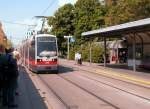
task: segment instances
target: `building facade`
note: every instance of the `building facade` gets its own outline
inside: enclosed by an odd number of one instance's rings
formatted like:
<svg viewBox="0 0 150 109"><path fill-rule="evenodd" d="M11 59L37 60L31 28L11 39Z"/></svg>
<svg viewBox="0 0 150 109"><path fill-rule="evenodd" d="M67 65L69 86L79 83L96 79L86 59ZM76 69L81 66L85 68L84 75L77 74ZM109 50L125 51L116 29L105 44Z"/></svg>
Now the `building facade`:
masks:
<svg viewBox="0 0 150 109"><path fill-rule="evenodd" d="M5 34L2 28L2 23L0 21L0 42L3 42L5 35Z"/></svg>

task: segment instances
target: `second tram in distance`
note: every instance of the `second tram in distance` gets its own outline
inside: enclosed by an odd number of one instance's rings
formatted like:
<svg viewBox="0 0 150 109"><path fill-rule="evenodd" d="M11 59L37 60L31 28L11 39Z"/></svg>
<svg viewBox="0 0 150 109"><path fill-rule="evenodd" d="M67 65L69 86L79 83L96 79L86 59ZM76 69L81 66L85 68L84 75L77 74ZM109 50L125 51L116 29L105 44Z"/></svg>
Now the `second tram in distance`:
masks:
<svg viewBox="0 0 150 109"><path fill-rule="evenodd" d="M32 71L37 72L48 72L55 71L57 74L58 70L58 49L57 40L56 36L47 34L36 34L38 35L33 35L32 37L28 39L23 41L22 46L21 45L20 50L22 57L24 65Z"/></svg>

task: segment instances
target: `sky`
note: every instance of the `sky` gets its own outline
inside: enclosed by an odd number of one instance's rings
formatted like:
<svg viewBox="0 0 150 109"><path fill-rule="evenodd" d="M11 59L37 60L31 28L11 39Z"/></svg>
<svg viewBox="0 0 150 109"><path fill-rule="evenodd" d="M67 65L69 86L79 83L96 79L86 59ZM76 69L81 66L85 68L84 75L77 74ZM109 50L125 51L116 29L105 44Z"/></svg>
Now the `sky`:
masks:
<svg viewBox="0 0 150 109"><path fill-rule="evenodd" d="M34 16L53 16L56 10L60 7L67 3L71 3L73 4L78 0L2 0L0 3L0 20L2 23L4 31L9 39L11 39L14 44L18 44L24 37L25 39L25 37L27 30L30 26L27 26L30 25L36 25L34 24L38 21L35 21ZM17 24L12 24L12 23L16 23ZM22 25L18 25L20 24L24 24ZM25 24L29 24L28 25L24 25ZM40 23L42 22L37 22Z"/></svg>

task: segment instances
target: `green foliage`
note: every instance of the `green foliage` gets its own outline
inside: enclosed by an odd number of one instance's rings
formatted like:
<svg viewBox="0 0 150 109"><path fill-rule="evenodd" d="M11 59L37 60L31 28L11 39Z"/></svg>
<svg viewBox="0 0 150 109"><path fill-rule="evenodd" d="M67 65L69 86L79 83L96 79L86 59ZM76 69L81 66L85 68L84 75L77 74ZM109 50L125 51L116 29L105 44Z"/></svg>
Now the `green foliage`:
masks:
<svg viewBox="0 0 150 109"><path fill-rule="evenodd" d="M58 44L60 51L61 49L61 54L64 54L67 46L63 46L65 45L64 43L66 40L64 38L65 35L72 35L74 32L73 19L74 21L74 6L71 4L67 4L63 6L64 7L59 8L57 12L56 12L54 16L49 18L49 24L52 25L53 29L52 27L52 31L51 33L56 35L58 39Z"/></svg>
<svg viewBox="0 0 150 109"><path fill-rule="evenodd" d="M74 8L73 5L69 4L64 5L63 7L59 8L57 12L55 13L54 17L50 17L49 20L49 24L51 24L53 26L52 31L52 33L56 34L58 37L63 37L64 35L68 35L73 34L74 30L73 22L74 16L74 11L73 13Z"/></svg>
<svg viewBox="0 0 150 109"><path fill-rule="evenodd" d="M75 5L75 17L74 21L75 31L74 35L77 36L75 37L81 39L81 33L87 31L100 28L102 25L97 22L101 17L105 15L104 7L100 4L99 0L78 0L76 4Z"/></svg>
<svg viewBox="0 0 150 109"><path fill-rule="evenodd" d="M101 45L93 44L92 47L92 62L96 63L100 63L103 62L103 55L104 51L103 47L99 46Z"/></svg>
<svg viewBox="0 0 150 109"><path fill-rule="evenodd" d="M115 5L113 4L108 7L108 11L105 19L107 25L114 25L127 22L137 20L144 18L150 17L150 0L117 0L117 3Z"/></svg>
<svg viewBox="0 0 150 109"><path fill-rule="evenodd" d="M70 54L69 54L71 59L74 59L74 55L76 51L80 51L82 53L82 57L84 61L89 61L89 44L85 38L86 37L81 37L81 33L84 32L92 30L97 29L111 25L114 25L123 23L140 19L150 17L150 0L116 0L111 2L113 3L109 3L106 5L101 5L99 1L100 0L78 0L74 6L70 4L67 4L63 6L57 10L54 16L49 18L49 25L52 25L52 34L55 34L58 38L59 50L61 54L66 56L67 48L67 40L63 38L65 34L66 35L73 35L76 39L75 43L71 44L70 50ZM101 62L103 61L102 57L103 51L103 47L97 46L99 45L92 44L92 62ZM97 40L101 41L101 38Z"/></svg>
<svg viewBox="0 0 150 109"><path fill-rule="evenodd" d="M137 4L135 9L134 7L134 11L136 12L135 17L136 20L145 18L150 17L150 0L137 0Z"/></svg>
<svg viewBox="0 0 150 109"><path fill-rule="evenodd" d="M90 44L88 43L84 43L86 44L82 44L81 46L72 46L70 50L70 59L74 59L75 54L76 52L80 52L82 55L82 60L85 61L89 62L90 60ZM92 56L91 54L92 58L91 56L92 60L92 62L97 63L103 62L103 55L104 51L103 47L102 47L99 45L95 43L94 42L91 46L92 49L91 50Z"/></svg>

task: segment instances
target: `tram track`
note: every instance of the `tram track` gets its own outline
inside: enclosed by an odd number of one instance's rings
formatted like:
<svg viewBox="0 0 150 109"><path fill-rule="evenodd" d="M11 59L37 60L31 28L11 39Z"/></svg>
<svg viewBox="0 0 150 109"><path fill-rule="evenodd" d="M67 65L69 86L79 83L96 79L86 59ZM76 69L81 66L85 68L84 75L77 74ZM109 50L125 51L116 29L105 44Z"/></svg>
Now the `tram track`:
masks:
<svg viewBox="0 0 150 109"><path fill-rule="evenodd" d="M147 87L140 84L134 83L129 81L123 80L113 77L106 75L95 73L94 72L96 71L91 71L80 68L76 67L68 66L65 65L65 67L70 67L76 70L78 70L90 73L91 74L104 77L108 78L119 81L126 83L131 84L135 86L136 86L146 89L150 89L150 87ZM101 71L101 73L102 73L102 72Z"/></svg>
<svg viewBox="0 0 150 109"><path fill-rule="evenodd" d="M142 96L128 91L120 88L113 85L111 85L107 83L105 83L99 80L95 79L94 79L91 77L84 75L80 72L82 75L82 76L86 78L97 82L108 86L119 90L121 91L129 94L140 98L145 100L150 101L150 98L147 98ZM133 85L138 87L143 88L147 90L150 90L150 87L147 87L137 84L123 80L122 80L108 76L104 75L98 74L93 73L92 71L84 70L83 69L74 67L76 70L81 70L79 71L87 72L91 74L91 72L94 76L95 75L108 78L122 82Z"/></svg>
<svg viewBox="0 0 150 109"><path fill-rule="evenodd" d="M66 78L59 74L58 75L58 76L72 84L77 87L91 95L104 102L108 104L114 108L116 109L120 109L120 108L108 101L98 96L85 88L84 88L77 84Z"/></svg>
<svg viewBox="0 0 150 109"><path fill-rule="evenodd" d="M89 88L84 87L84 85L81 85L78 81L78 83L73 80L68 77L70 76L67 77L60 74L58 76L69 82L74 85L88 93L100 100L110 105L116 109L122 109L123 107L119 105L118 107L118 103L115 103L111 101L108 101L110 100L106 98L106 100L104 96L100 96L97 92L96 94L94 90L94 93L93 91L88 89ZM140 99L138 100L144 100L146 102L150 102L150 99L148 98L146 98L142 96L129 92L125 90L123 90L117 87L112 86L103 82L100 83L103 84L112 88L117 89L115 90L120 90L122 92L127 94L128 95L134 96L135 97ZM88 77L87 79L89 79ZM92 80L91 78L90 80Z"/></svg>
<svg viewBox="0 0 150 109"><path fill-rule="evenodd" d="M94 79L91 77L84 75L79 75L86 78L90 80L93 80L94 81L108 86L119 90L121 91L129 94L140 98L145 100L150 101L150 98L146 98L137 94L127 91L123 89L117 87L113 85L111 85L109 84L96 79ZM147 87L146 88L147 90Z"/></svg>
<svg viewBox="0 0 150 109"><path fill-rule="evenodd" d="M102 97L96 93L81 85L77 82L77 83L73 80L69 78L69 76L67 77L62 74L64 73L59 73L61 74L57 74L55 75L59 77L78 88L93 96L99 100L104 102L106 103L105 105L107 104L113 108L117 109L121 109L120 105L119 107L118 104L110 102L109 100L104 98L105 97ZM78 105L71 105L61 96L59 92L57 92L55 88L54 89L52 85L52 88L50 84L49 86L49 82L47 82L45 78L40 75L38 75L39 79L49 88L56 97L64 106L65 107L67 108L65 109L78 109ZM148 98L143 97L139 95L133 93L122 89L109 84L103 82L96 79L94 79L91 77L85 76L87 75L82 75L83 72L79 72L82 73L79 75L90 80L106 85L113 88L129 94L140 98L145 100L150 101L150 99ZM150 89L148 88L146 87L146 89Z"/></svg>
<svg viewBox="0 0 150 109"><path fill-rule="evenodd" d="M84 74L86 73L81 72L77 74L81 74L79 75L90 80L100 83L113 88L119 90L123 92L139 98L140 99L142 99L148 102L150 102L150 98L145 96L142 96L142 95L128 90L124 89L121 88L111 84L103 82L102 80L101 82L99 78L99 80L95 79L91 76L88 76ZM102 76L106 78L109 78L115 80L120 81L124 83L133 85L144 89L145 90L146 88L147 92L150 88L150 87L147 87L137 84L123 80L117 79L112 77L96 74L94 72L94 75ZM84 90L91 94L92 94L92 95L97 97L98 96L94 94L87 89L84 88L84 86L80 86L80 84L78 83L76 83L70 79L67 79L70 77L66 77L59 75L61 77L70 82L78 87L79 87ZM91 74L92 73L93 75L93 72L91 71L79 69L81 70L79 70L76 68L77 71L82 71L87 72ZM82 75L83 73L84 75Z"/></svg>
<svg viewBox="0 0 150 109"><path fill-rule="evenodd" d="M113 104L107 100L105 100L105 99L90 91L84 87L79 85L79 84L74 82L66 77L62 76L64 75L58 74L56 75L68 82L79 88L84 91L100 100L106 103L112 107L116 109L120 109L121 108ZM146 98L137 94L133 93L117 87L109 84L107 83L105 83L101 81L94 79L91 77L90 77L83 75L80 74L80 76L81 76L90 80L100 83L113 88L121 91L125 93L129 94L133 96L135 96L141 99L145 100L150 101L150 99L148 98ZM46 85L51 91L52 89L52 91L57 98L65 105L66 109L72 109L71 106L66 103L55 91L55 90L48 85L49 84L45 82L45 80L42 79ZM134 84L132 84L143 88L149 89L149 88L141 86ZM129 83L130 82L122 81L123 82ZM111 79L115 79L116 80L115 78L111 78ZM108 78L107 75L106 77ZM119 81L121 81L120 79ZM41 80L41 77L40 78Z"/></svg>
<svg viewBox="0 0 150 109"><path fill-rule="evenodd" d="M122 109L120 108L108 101L100 97L95 94L80 86L74 83L68 79L64 77L59 74L57 74L57 76L68 82L78 88L93 96L99 100L104 102L110 106L115 109ZM40 75L39 77L43 83L47 86L58 99L59 101L63 103L66 108L67 109L77 109L78 107L78 105L70 105L59 96L59 94L57 94L57 92L51 87L49 85Z"/></svg>
<svg viewBox="0 0 150 109"><path fill-rule="evenodd" d="M38 76L41 81L47 86L47 89L48 87L57 98L62 104L63 102L63 104L66 108L67 109L71 109L73 108L69 106L71 105L69 105L56 93L54 89L50 87L48 83L39 75L40 76Z"/></svg>
<svg viewBox="0 0 150 109"><path fill-rule="evenodd" d="M44 83L45 85L54 95L64 106L66 109L78 109L78 105L73 104L73 105L68 104L65 100L62 100L64 99L60 97L62 96L58 95L60 94L56 92L55 89L52 88L49 84L44 77L41 76L45 74L38 74L37 76L40 80L40 81ZM115 108L116 109L120 109L120 108L114 105L107 101L106 101L99 97L93 94L88 91L84 90L86 89L83 90L82 88L78 87L80 89L95 97L96 98L97 98L103 102L107 104L100 104L103 106L109 106L113 108L114 109ZM63 78L59 76L59 74L56 75L58 76L71 84L77 87L77 85L76 85L71 82L70 82ZM34 73L32 72L28 71L31 73Z"/></svg>

